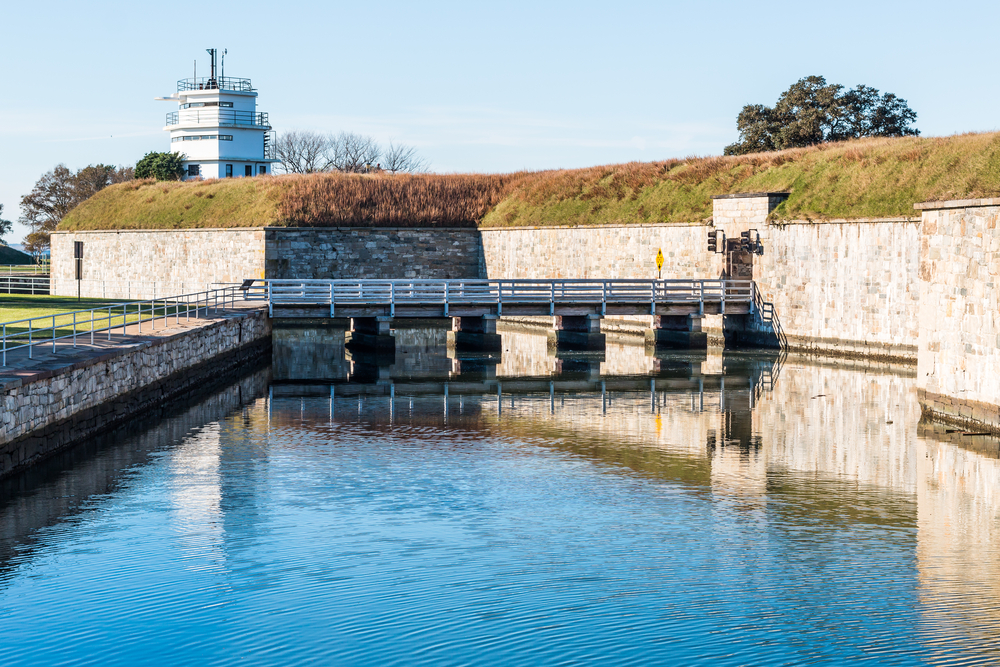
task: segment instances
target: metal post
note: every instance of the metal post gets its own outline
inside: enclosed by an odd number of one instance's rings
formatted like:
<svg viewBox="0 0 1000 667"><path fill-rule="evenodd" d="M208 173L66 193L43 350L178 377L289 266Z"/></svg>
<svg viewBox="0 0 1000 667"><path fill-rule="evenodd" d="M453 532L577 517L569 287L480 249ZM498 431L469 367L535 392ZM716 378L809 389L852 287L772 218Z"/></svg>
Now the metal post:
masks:
<svg viewBox="0 0 1000 667"><path fill-rule="evenodd" d="M52 317L52 350L55 354L56 346L56 317L54 314Z"/></svg>
<svg viewBox="0 0 1000 667"><path fill-rule="evenodd" d="M32 355L33 350L32 347L32 320L30 319L28 320L29 326L29 341L28 345L29 359L33 358Z"/></svg>
<svg viewBox="0 0 1000 667"><path fill-rule="evenodd" d="M73 314L73 345L75 349L77 346L77 341L76 318L76 311Z"/></svg>
<svg viewBox="0 0 1000 667"><path fill-rule="evenodd" d="M3 366L6 366L6 358L7 342L6 327L6 323L4 323L3 326Z"/></svg>

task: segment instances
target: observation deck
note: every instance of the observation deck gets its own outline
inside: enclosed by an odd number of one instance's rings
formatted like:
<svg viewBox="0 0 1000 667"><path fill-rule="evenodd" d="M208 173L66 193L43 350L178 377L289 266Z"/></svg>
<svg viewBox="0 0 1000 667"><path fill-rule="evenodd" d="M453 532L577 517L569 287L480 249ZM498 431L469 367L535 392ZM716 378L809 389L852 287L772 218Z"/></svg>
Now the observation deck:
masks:
<svg viewBox="0 0 1000 667"><path fill-rule="evenodd" d="M201 77L182 79L177 81L177 92L182 92L208 90L214 90L240 92L256 92L251 84L251 80L246 78L224 77Z"/></svg>
<svg viewBox="0 0 1000 667"><path fill-rule="evenodd" d="M258 112L216 108L210 108L191 109L166 113L166 126L180 125L185 126L238 127L247 127L267 130L271 129L267 112Z"/></svg>

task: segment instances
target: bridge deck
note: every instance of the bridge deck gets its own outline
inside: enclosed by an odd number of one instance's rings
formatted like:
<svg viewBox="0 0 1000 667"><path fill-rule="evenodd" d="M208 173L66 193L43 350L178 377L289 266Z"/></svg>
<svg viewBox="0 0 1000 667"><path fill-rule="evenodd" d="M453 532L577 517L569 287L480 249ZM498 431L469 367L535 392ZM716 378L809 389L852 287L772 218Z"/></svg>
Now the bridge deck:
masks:
<svg viewBox="0 0 1000 667"><path fill-rule="evenodd" d="M477 317L482 316L663 315L745 314L751 312L754 286L751 280L707 280L308 280L272 279L255 281L249 292L267 300L272 317Z"/></svg>

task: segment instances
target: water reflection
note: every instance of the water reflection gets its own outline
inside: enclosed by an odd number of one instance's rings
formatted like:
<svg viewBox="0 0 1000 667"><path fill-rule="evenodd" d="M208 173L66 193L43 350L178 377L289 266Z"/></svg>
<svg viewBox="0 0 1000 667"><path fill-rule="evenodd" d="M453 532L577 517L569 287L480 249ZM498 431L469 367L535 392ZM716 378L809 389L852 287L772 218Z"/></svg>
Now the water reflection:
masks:
<svg viewBox="0 0 1000 667"><path fill-rule="evenodd" d="M265 371L167 418L133 426L0 488L0 615L23 632L0 635L0 654L41 664L100 655L105 663L147 661L222 663L514 661L782 663L881 660L950 664L998 661L1000 554L1000 441L921 423L909 369L726 352L656 354L625 339L611 340L603 355L556 355L537 331L504 330L502 354L458 358L445 349L446 329L425 324L397 331L395 353L383 357L345 348L343 328L303 327L275 332L274 382Z"/></svg>

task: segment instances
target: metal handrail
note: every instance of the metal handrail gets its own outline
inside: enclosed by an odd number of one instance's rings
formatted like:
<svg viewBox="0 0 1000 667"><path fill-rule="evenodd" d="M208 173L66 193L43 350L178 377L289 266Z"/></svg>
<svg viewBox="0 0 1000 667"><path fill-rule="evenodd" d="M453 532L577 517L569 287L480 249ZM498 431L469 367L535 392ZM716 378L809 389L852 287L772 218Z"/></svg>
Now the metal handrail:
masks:
<svg viewBox="0 0 1000 667"><path fill-rule="evenodd" d="M177 81L177 92L181 92L197 90L228 90L244 92L252 92L253 90L250 79L246 78L224 77L203 77L183 79Z"/></svg>
<svg viewBox="0 0 1000 667"><path fill-rule="evenodd" d="M582 302L606 304L637 303L702 303L707 300L735 303L751 303L753 299L753 281L724 279L664 280L637 280L629 279L595 280L580 279L566 280L525 279L469 280L361 280L269 279L254 281L263 287L259 294L271 304L347 305L448 304L469 304L490 305L509 304L578 303Z"/></svg>
<svg viewBox="0 0 1000 667"><path fill-rule="evenodd" d="M128 326L136 326L141 335L143 322L151 322L151 329L156 330L156 319L162 319L166 327L169 317L175 317L178 324L183 316L188 322L192 315L196 318L211 311L216 314L228 304L233 307L237 298L243 301L246 291L242 294L239 286L232 285L216 289L155 299L113 303L90 309L55 314L0 323L0 350L0 366L6 366L7 352L27 347L29 359L33 357L34 347L50 344L55 352L57 341L71 339L76 348L78 336L90 334L90 344L94 344L95 333L107 332L107 340L111 340L112 330L120 328L122 335L126 335ZM35 322L50 323L50 326L35 326ZM70 329L70 333L59 334Z"/></svg>
<svg viewBox="0 0 1000 667"><path fill-rule="evenodd" d="M246 125L270 129L267 112L257 112L210 107L175 111L166 113L166 126L182 124L202 124L208 126L227 126Z"/></svg>

